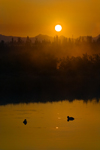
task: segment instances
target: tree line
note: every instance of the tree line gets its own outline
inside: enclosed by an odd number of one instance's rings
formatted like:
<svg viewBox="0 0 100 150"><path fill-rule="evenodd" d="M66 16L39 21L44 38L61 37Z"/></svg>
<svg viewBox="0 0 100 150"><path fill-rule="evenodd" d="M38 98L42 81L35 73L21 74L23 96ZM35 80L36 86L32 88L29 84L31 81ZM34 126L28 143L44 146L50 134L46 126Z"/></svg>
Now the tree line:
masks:
<svg viewBox="0 0 100 150"><path fill-rule="evenodd" d="M63 51L64 45L56 39L52 43L48 41L39 42L38 39L35 43L31 43L28 37L29 42L28 44L19 40L22 44L17 43L13 45L12 43L0 43L0 99L0 104L12 103L27 102L27 103L31 101L34 102L39 102L54 101L67 99L71 101L75 99L82 99L86 100L96 98L98 101L100 97L100 91L99 93L100 87L100 61L99 46L99 42L95 41L95 44L92 40L89 45L94 44L94 48L90 49L95 53L88 54L88 51L79 55L73 55L73 49L70 49L71 52L67 54L69 46L65 46L67 52ZM72 48L76 41L70 41L74 44L70 45ZM83 43L81 40L80 52ZM63 52L63 55L59 55ZM95 47L95 52L94 50Z"/></svg>

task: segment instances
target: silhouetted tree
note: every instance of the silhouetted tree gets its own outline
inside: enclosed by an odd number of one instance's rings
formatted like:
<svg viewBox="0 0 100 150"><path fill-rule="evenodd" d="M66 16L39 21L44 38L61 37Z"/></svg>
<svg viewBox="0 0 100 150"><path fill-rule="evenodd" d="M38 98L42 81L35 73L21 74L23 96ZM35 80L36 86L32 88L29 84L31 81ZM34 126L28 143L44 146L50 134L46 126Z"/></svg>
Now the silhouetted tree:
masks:
<svg viewBox="0 0 100 150"><path fill-rule="evenodd" d="M21 37L18 37L17 43L20 44L22 44L22 40Z"/></svg>

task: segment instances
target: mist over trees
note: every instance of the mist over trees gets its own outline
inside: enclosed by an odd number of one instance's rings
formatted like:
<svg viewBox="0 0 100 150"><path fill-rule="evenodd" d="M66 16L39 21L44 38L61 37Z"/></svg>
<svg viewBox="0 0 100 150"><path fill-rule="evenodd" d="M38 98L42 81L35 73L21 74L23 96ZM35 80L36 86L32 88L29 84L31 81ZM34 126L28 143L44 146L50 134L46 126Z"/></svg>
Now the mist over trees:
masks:
<svg viewBox="0 0 100 150"><path fill-rule="evenodd" d="M26 39L26 41L24 41L19 37L16 42L13 37L10 42L4 42L2 39L0 42L0 95L1 99L0 100L0 104L12 103L25 102L37 102L41 101L41 102L61 100L67 99L71 101L75 99L82 99L86 100L95 98L99 101L100 95L99 91L100 87L100 36L95 40L90 36L84 37L80 37L76 39L71 39L63 37L59 39L57 35L53 41L48 40L44 40L40 41L36 38L34 44L28 36Z"/></svg>

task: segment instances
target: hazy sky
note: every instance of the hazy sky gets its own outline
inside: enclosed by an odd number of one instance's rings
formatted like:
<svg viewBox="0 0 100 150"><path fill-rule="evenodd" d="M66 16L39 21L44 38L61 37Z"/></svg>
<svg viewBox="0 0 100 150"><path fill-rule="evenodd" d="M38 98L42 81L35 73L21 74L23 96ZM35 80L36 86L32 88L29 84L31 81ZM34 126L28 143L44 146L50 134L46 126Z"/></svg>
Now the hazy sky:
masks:
<svg viewBox="0 0 100 150"><path fill-rule="evenodd" d="M80 36L87 35L97 36L100 32L100 0L0 0L0 34L6 35L21 36L31 36L29 37L35 36L39 34L46 34L51 36L55 36L57 34L54 28L56 24L61 24L62 26L62 31L57 35L63 35L67 37L76 37Z"/></svg>

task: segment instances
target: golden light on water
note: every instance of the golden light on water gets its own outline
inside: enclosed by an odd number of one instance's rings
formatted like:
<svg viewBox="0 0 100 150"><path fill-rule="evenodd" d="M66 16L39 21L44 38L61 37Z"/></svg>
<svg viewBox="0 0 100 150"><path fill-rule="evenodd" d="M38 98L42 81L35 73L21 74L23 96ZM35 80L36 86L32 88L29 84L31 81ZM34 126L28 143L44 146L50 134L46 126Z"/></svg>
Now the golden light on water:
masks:
<svg viewBox="0 0 100 150"><path fill-rule="evenodd" d="M59 32L62 30L62 26L60 25L56 25L55 28L56 31Z"/></svg>
<svg viewBox="0 0 100 150"><path fill-rule="evenodd" d="M3 150L27 150L25 149L31 150L35 149L36 150L41 150L39 149L48 150L54 149L57 150L63 150L67 149L80 150L84 149L87 150L100 150L100 102L96 103L95 101L89 101L85 104L81 99L80 101L76 100L71 103L70 102L66 100L67 101L63 101L48 103L35 103L10 105L0 106L0 149ZM67 115L74 117L75 119L76 120L67 122ZM26 118L27 120L27 125L25 126L22 121ZM57 118L61 118L60 120ZM5 143L6 140L6 145Z"/></svg>

